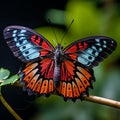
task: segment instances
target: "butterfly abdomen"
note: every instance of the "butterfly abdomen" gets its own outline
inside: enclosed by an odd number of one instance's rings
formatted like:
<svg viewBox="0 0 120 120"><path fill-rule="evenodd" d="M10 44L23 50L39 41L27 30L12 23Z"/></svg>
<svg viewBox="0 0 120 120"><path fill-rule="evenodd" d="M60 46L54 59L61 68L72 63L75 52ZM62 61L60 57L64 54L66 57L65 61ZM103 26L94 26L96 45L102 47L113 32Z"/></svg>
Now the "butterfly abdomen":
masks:
<svg viewBox="0 0 120 120"><path fill-rule="evenodd" d="M55 87L59 86L60 81L59 83L60 79L60 65L55 65L54 72L54 73L53 79Z"/></svg>

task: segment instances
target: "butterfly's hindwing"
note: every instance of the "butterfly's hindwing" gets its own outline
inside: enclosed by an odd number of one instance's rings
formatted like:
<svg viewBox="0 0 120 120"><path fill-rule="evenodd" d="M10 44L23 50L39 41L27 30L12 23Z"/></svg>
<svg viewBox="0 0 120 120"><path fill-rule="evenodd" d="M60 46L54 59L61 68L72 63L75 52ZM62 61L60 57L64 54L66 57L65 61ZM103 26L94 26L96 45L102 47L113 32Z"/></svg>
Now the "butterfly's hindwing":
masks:
<svg viewBox="0 0 120 120"><path fill-rule="evenodd" d="M7 43L16 57L17 57L24 62L27 62L37 58L39 58L39 59L50 54L52 54L52 51L54 48L45 38L32 30L28 28L20 26L7 26L9 27L5 28L4 33L4 38L6 39Z"/></svg>
<svg viewBox="0 0 120 120"><path fill-rule="evenodd" d="M51 59L48 58L44 59L39 62L32 62L27 64L25 68L20 74L21 78L21 81L19 81L25 83L25 86L28 91L29 94L34 93L40 95L46 95L46 96L53 92L54 92L55 87L54 86L53 77L54 65L54 61Z"/></svg>
<svg viewBox="0 0 120 120"><path fill-rule="evenodd" d="M65 55L71 59L76 61L80 63L84 66L88 68L92 68L93 66L97 66L99 62L100 62L110 54L111 54L114 49L115 51L116 46L116 42L112 39L107 37L102 37L96 36L94 37L84 38L83 40L79 40L73 43L69 46L64 49Z"/></svg>
<svg viewBox="0 0 120 120"><path fill-rule="evenodd" d="M72 99L74 101L78 98L80 98L82 101L82 96L83 94L87 94L88 96L88 88L93 88L92 86L92 82L95 81L94 74L93 75L93 70L91 69L82 68L81 65L81 64L74 63L68 60L66 60L62 62L61 69L61 78L59 87L57 89L58 93L63 96L65 100L70 99Z"/></svg>

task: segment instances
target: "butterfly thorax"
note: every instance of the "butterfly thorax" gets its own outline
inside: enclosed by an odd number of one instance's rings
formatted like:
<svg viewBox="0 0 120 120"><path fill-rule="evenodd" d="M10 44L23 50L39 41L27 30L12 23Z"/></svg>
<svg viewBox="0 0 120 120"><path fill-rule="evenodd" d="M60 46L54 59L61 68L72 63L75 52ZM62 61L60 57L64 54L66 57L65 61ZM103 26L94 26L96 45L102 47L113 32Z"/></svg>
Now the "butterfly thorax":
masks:
<svg viewBox="0 0 120 120"><path fill-rule="evenodd" d="M60 64L60 60L62 55L62 47L59 43L56 47L56 48L54 56L54 60L58 63L56 64Z"/></svg>

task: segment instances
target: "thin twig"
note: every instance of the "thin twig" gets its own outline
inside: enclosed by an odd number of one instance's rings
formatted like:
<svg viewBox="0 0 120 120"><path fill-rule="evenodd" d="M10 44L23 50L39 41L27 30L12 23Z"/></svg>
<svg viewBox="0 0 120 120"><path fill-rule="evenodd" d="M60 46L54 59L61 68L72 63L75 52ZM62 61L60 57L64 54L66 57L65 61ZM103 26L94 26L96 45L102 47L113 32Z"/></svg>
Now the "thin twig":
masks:
<svg viewBox="0 0 120 120"><path fill-rule="evenodd" d="M4 98L0 92L0 99L2 103L5 107L16 119L17 120L22 120L22 118L20 118L20 117L11 107Z"/></svg>
<svg viewBox="0 0 120 120"><path fill-rule="evenodd" d="M112 100L105 98L91 95L87 96L85 95L83 99L83 100L87 101L101 104L113 107L118 108L120 109L120 102L113 100Z"/></svg>

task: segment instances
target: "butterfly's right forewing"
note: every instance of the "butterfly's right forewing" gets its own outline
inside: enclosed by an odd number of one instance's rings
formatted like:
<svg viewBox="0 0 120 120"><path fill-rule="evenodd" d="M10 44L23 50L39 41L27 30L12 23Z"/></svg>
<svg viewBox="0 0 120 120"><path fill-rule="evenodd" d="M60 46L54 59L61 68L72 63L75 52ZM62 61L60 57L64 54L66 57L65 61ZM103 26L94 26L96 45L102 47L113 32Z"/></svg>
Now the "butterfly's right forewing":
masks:
<svg viewBox="0 0 120 120"><path fill-rule="evenodd" d="M70 45L64 49L65 54L67 58L77 62L82 63L80 64L87 68L94 68L92 67L96 66L107 57L114 51L117 45L117 43L111 38L103 36L92 36L94 37L90 37L79 40L74 42Z"/></svg>

